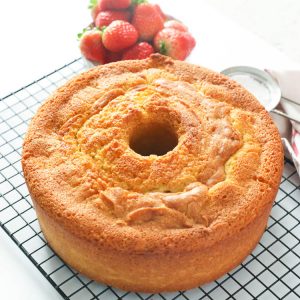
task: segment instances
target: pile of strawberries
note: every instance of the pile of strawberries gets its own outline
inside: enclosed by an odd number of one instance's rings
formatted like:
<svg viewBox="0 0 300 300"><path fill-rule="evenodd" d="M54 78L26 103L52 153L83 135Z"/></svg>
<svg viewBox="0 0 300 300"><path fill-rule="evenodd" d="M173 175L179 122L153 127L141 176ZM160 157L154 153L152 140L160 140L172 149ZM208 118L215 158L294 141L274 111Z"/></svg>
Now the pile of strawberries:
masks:
<svg viewBox="0 0 300 300"><path fill-rule="evenodd" d="M195 40L188 31L187 27L178 21L168 18L157 4L147 3L147 0L91 0L90 7L93 20L92 25L84 29L82 33L78 35L80 42L80 49L83 56L87 59L96 63L103 64L120 60L137 59L142 59L146 58L156 51L163 54L179 60L184 60L190 53L196 44Z"/></svg>

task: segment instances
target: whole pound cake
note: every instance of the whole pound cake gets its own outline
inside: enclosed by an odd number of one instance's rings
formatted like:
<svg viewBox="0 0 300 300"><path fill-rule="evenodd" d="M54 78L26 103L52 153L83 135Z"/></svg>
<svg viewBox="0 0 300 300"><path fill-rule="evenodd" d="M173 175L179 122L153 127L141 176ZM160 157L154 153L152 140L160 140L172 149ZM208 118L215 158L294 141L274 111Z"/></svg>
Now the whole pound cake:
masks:
<svg viewBox="0 0 300 300"><path fill-rule="evenodd" d="M216 279L242 262L257 244L266 226L271 207L279 186L283 163L283 153L279 133L268 114L255 98L237 83L222 75L200 67L155 54L148 59L139 61L124 61L97 67L77 76L56 91L42 106L33 119L24 142L22 163L25 177L44 234L52 248L69 264L80 272L95 280L130 291L156 292L188 289Z"/></svg>

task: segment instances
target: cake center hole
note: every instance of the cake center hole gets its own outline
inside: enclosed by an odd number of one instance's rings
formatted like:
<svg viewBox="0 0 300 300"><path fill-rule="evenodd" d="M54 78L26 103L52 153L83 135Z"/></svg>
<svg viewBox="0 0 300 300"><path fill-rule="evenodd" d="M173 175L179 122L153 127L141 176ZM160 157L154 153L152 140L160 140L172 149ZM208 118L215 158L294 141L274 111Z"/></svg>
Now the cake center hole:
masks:
<svg viewBox="0 0 300 300"><path fill-rule="evenodd" d="M137 153L143 156L156 155L161 156L172 150L176 147L178 143L178 139L176 134L173 129L166 125L159 123L148 123L140 126L134 130L130 138L129 143L130 148Z"/></svg>

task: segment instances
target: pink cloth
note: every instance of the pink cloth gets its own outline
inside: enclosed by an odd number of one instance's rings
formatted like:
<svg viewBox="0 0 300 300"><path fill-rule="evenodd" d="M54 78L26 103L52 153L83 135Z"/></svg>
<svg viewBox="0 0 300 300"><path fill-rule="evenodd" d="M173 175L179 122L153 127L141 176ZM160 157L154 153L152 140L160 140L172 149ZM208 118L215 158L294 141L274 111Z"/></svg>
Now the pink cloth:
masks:
<svg viewBox="0 0 300 300"><path fill-rule="evenodd" d="M297 158L298 159L300 160L300 133L294 129L293 128L292 136L292 140L291 138L292 143L292 147L294 151Z"/></svg>

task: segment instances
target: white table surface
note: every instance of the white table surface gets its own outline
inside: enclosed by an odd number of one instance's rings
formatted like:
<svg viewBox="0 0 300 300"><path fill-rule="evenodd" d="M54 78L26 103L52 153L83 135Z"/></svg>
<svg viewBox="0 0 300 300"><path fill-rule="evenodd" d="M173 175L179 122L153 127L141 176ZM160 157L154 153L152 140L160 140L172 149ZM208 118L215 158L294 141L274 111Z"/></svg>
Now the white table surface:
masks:
<svg viewBox="0 0 300 300"><path fill-rule="evenodd" d="M0 97L5 95L21 87L61 66L79 56L76 39L76 34L83 26L89 22L89 14L86 8L86 1L57 0L47 1L36 1L32 0L22 1L0 1L0 26L7 29L1 31L0 64ZM168 13L175 16L187 24L197 40L197 46L190 58L190 62L197 63L213 69L218 70L235 65L250 65L259 67L288 68L294 68L298 66L281 53L256 36L240 28L237 24L222 16L202 1L188 0L163 0L159 1ZM61 299L61 297L25 256L6 235L1 229L0 232L0 299L41 299L50 300Z"/></svg>

